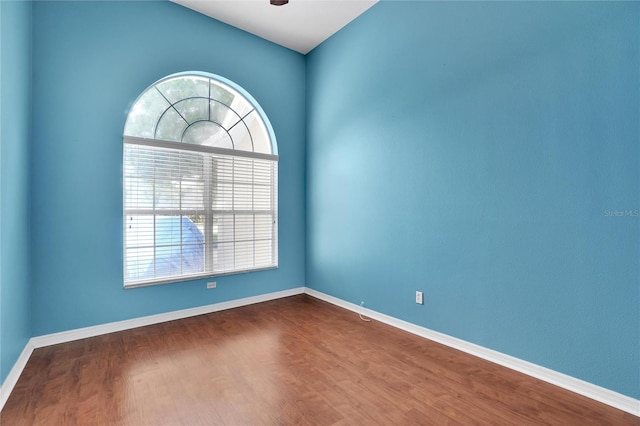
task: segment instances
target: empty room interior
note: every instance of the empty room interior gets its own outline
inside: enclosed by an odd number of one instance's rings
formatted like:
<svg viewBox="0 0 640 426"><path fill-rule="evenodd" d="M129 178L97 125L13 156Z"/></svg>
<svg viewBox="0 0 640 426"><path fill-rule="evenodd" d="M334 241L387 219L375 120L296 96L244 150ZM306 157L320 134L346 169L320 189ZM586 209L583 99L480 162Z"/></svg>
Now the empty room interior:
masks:
<svg viewBox="0 0 640 426"><path fill-rule="evenodd" d="M50 1L0 0L0 425L57 424L640 424L640 3L633 1L526 2L362 0L292 0L276 6L266 0Z"/></svg>

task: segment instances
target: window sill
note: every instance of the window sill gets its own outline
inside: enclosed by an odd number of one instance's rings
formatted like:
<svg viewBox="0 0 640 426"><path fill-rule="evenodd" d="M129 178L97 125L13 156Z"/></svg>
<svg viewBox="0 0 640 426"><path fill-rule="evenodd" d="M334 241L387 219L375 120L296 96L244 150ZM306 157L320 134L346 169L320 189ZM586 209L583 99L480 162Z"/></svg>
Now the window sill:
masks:
<svg viewBox="0 0 640 426"><path fill-rule="evenodd" d="M192 275L177 276L162 278L151 280L124 282L124 289L132 289L141 287L184 282L223 276L241 274L269 270L278 269L278 265L274 265L260 268L216 273L211 274L211 273Z"/></svg>

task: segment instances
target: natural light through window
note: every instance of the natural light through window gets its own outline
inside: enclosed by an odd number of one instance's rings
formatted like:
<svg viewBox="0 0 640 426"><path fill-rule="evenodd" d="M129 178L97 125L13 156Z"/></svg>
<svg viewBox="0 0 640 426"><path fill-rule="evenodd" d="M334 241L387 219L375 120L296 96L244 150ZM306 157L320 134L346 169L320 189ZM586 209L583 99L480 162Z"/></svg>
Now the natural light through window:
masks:
<svg viewBox="0 0 640 426"><path fill-rule="evenodd" d="M255 101L228 82L218 77L201 74L178 74L160 80L142 93L129 111L124 132L124 287L131 287L217 275L273 268L278 266L277 225L277 152L274 137L266 118Z"/></svg>

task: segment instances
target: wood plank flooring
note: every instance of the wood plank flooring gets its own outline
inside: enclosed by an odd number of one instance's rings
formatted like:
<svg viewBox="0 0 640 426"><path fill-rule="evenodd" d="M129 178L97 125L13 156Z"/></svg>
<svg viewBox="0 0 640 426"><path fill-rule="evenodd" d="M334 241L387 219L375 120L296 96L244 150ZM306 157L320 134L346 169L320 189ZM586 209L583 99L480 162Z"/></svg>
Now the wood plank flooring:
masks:
<svg viewBox="0 0 640 426"><path fill-rule="evenodd" d="M326 425L484 424L519 425L640 425L640 418L519 373L374 321L363 322L353 313L305 295L283 299L38 349L33 354L0 416L0 425L222 425L281 425L285 424Z"/></svg>

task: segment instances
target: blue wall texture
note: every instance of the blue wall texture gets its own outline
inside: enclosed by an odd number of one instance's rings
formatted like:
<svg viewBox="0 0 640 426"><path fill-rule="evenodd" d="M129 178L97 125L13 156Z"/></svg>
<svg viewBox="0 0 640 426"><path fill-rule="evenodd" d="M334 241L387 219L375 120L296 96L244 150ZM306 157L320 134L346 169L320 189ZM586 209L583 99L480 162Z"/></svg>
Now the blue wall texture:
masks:
<svg viewBox="0 0 640 426"><path fill-rule="evenodd" d="M306 282L309 287L371 309L541 365L636 398L640 397L639 234L640 4L600 2L413 2L381 2L311 53L307 61L307 249ZM425 291L424 306L414 304L415 290Z"/></svg>
<svg viewBox="0 0 640 426"><path fill-rule="evenodd" d="M30 218L29 195L29 161L31 101L31 2L0 1L0 160L1 164L0 173L0 384L4 381L31 336L30 268L29 223Z"/></svg>
<svg viewBox="0 0 640 426"><path fill-rule="evenodd" d="M33 12L33 123L32 168L33 336L203 305L304 286L304 262L305 60L304 56L169 2L79 2L35 2ZM166 75L193 70L214 73L235 82L248 91L260 104L271 121L279 144L279 269L217 278L218 289L208 291L203 280L124 290L122 274L122 134L128 109L145 88Z"/></svg>
<svg viewBox="0 0 640 426"><path fill-rule="evenodd" d="M375 310L547 367L636 398L640 398L639 125L640 3L380 2L306 57L166 1L132 2L0 2L0 162L0 382L4 381L29 337L251 296L304 285ZM128 108L147 86L168 74L194 70L213 73L235 81L257 99L273 125L279 145L279 269L217 278L218 289L206 290L203 280L124 290L122 286L122 132ZM425 306L413 304L415 290L425 291Z"/></svg>

